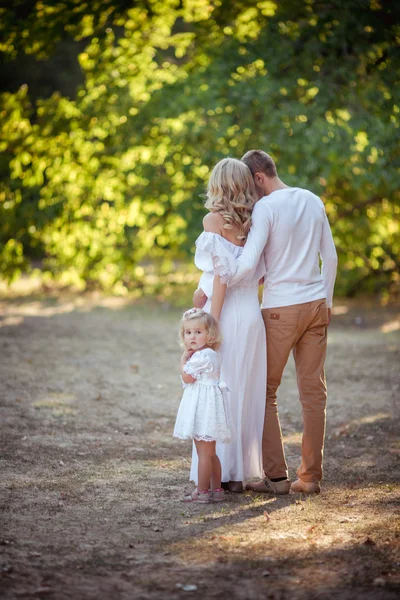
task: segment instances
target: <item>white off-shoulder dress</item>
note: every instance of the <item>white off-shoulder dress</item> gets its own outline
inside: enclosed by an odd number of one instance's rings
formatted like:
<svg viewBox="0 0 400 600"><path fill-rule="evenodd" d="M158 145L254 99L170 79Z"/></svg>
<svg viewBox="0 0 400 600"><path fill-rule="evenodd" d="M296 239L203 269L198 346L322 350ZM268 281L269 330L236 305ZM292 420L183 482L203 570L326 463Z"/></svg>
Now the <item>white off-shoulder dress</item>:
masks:
<svg viewBox="0 0 400 600"><path fill-rule="evenodd" d="M222 481L241 481L254 477L263 477L262 458L262 435L264 422L266 389L266 336L258 296L258 281L266 273L263 258L257 268L237 284L227 288L225 299L220 318L220 324L223 340L220 350L221 360L221 378L227 385L229 390L227 395L233 432L231 444L217 444L217 454L220 458L222 469ZM208 296L208 301L203 310L210 312L214 274L219 275L223 283L228 283L236 270L236 260L244 249L217 234L210 232L203 232L196 241L195 265L203 272L199 285ZM190 478L197 483L198 458L194 447L193 450Z"/></svg>
<svg viewBox="0 0 400 600"><path fill-rule="evenodd" d="M202 441L216 441L222 443L230 442L231 437L230 420L227 405L225 398L226 390L225 384L220 381L220 355L209 347L194 353L183 367L184 372L195 378L194 383L184 384L184 393L179 407L173 435L182 439L192 439Z"/></svg>

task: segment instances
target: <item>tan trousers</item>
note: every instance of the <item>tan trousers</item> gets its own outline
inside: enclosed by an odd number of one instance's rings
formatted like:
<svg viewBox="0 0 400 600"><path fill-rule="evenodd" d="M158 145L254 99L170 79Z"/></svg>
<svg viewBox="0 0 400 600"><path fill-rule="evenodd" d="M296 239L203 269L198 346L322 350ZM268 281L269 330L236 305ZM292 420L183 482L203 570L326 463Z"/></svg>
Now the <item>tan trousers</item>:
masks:
<svg viewBox="0 0 400 600"><path fill-rule="evenodd" d="M312 302L284 307L261 310L266 328L267 346L267 384L266 407L263 436L263 465L266 476L270 478L288 477L288 471L285 458L277 406L277 390L281 382L282 374L292 349L296 367L298 387L303 416L302 458L300 467L297 472L299 478L307 482L320 481L322 477L322 465L325 430L326 400L327 395L324 368L327 340L328 311L325 300L317 300Z"/></svg>

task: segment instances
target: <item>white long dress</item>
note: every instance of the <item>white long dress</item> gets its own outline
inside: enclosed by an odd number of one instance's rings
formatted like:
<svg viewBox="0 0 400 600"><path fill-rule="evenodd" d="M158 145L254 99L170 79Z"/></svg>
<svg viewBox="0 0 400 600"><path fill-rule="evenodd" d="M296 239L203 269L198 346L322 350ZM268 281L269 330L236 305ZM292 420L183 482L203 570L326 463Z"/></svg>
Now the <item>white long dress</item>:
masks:
<svg viewBox="0 0 400 600"><path fill-rule="evenodd" d="M194 353L184 366L183 371L196 379L193 383L184 384L184 393L179 407L173 435L181 439L192 439L209 442L214 441L227 444L231 439L230 421L227 404L225 400L225 388L220 381L220 357L218 353L210 348L205 348Z"/></svg>
<svg viewBox="0 0 400 600"><path fill-rule="evenodd" d="M236 285L227 288L226 294L220 318L220 326L224 340L220 349L221 359L221 379L228 385L228 400L233 429L233 438L230 444L217 444L217 454L221 460L223 482L243 480L254 477L263 477L262 458L262 436L264 421L266 389L266 345L265 328L261 314L258 296L258 281L266 271L262 260L257 268ZM211 299L214 274L220 275L222 283L228 283L236 269L236 260L244 249L215 233L203 232L196 241L195 265L203 272L199 285L209 298L203 310L209 312L211 308ZM197 453L193 447L190 477L197 484L197 472L198 466Z"/></svg>

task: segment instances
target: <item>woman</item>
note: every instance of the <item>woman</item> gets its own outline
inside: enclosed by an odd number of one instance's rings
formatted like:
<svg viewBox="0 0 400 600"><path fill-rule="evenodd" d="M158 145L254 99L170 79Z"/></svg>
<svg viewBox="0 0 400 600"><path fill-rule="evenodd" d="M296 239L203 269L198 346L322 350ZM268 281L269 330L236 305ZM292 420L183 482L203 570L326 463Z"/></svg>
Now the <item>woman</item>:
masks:
<svg viewBox="0 0 400 600"><path fill-rule="evenodd" d="M234 432L231 444L217 444L217 454L220 459L222 468L222 480L228 490L241 492L243 479L263 476L261 446L265 407L266 373L266 349L265 330L259 306L258 293L259 279L264 276L265 268L262 260L254 271L236 285L228 287L229 281L236 269L236 260L242 252L251 224L251 213L257 198L252 175L248 167L237 159L227 158L219 162L213 170L208 185L206 206L210 211L203 221L204 231L196 241L195 265L203 272L199 285L209 298L203 309L219 321L223 339L221 350L221 379L228 385L229 408ZM197 484L197 456L193 451L191 477Z"/></svg>

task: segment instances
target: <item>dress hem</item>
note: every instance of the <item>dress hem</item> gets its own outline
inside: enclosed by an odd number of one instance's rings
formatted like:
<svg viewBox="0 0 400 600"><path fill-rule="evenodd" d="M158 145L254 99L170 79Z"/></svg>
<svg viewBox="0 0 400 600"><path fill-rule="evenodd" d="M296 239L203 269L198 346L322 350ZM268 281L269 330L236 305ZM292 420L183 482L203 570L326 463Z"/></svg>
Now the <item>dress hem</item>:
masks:
<svg viewBox="0 0 400 600"><path fill-rule="evenodd" d="M211 436L202 435L182 434L174 433L173 436L179 439L186 440L192 439L193 440L211 442L215 442L225 444L227 444L231 442L231 438L219 438Z"/></svg>

